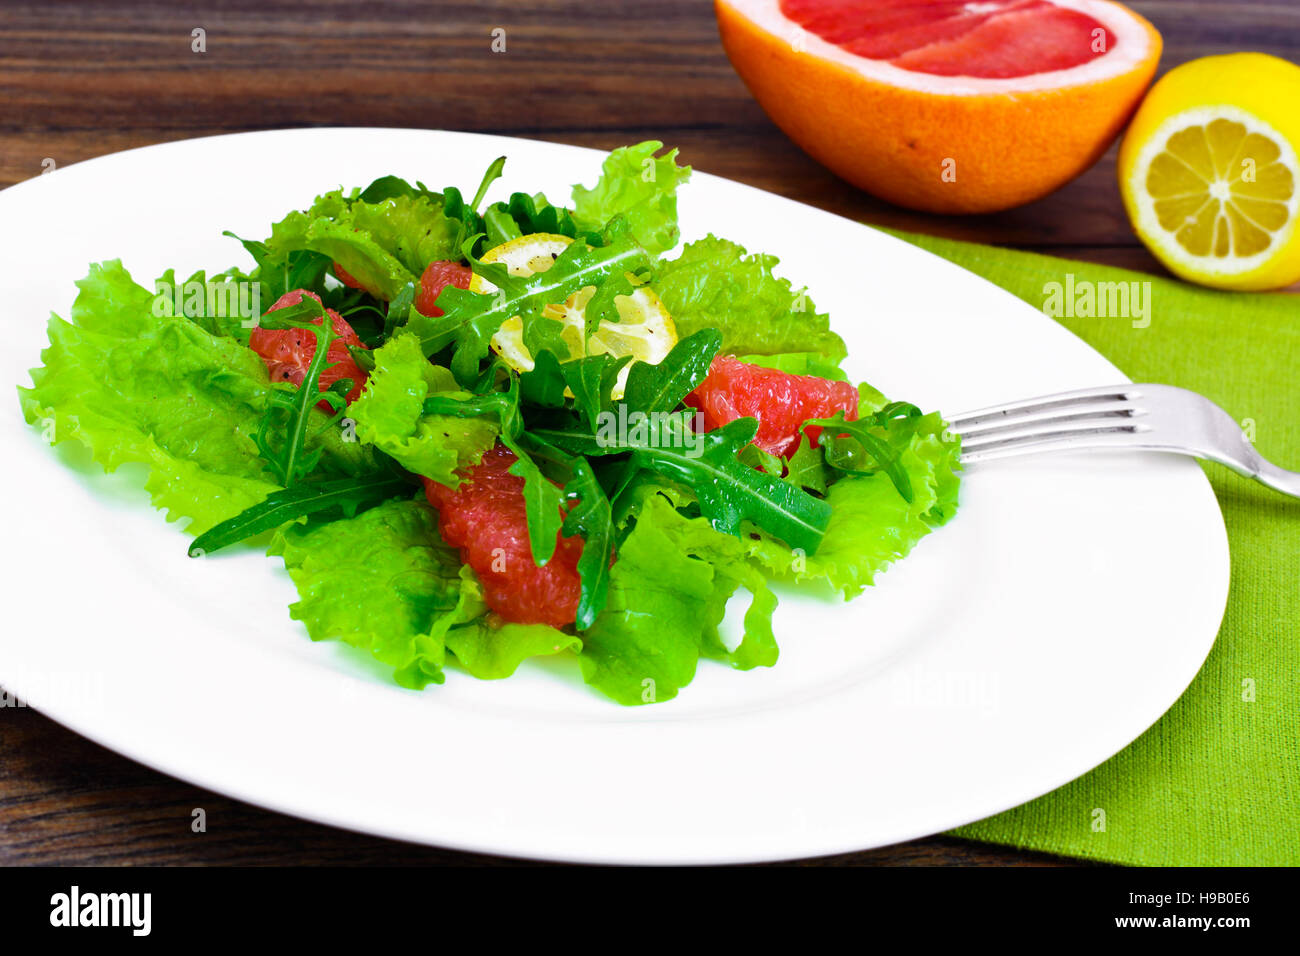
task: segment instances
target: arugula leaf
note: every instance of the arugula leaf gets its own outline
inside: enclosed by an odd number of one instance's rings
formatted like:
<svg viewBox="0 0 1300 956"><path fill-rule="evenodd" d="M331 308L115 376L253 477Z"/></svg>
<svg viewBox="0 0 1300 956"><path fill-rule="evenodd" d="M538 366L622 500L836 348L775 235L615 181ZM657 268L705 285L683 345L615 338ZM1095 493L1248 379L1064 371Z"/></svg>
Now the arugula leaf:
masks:
<svg viewBox="0 0 1300 956"><path fill-rule="evenodd" d="M518 443L503 442L515 453L518 459L508 472L524 479L523 495L525 502L531 554L537 567L545 566L554 554L562 527L563 517L563 490L542 473L529 455L522 450Z"/></svg>
<svg viewBox="0 0 1300 956"><path fill-rule="evenodd" d="M865 420L847 421L842 410L830 418L808 420L800 426L801 435L808 426L821 427L829 431L823 436L825 464L848 474L866 475L884 470L904 500L910 503L913 499L913 491L908 473L900 459L902 447L914 434L904 427L895 428L881 436L873 433L872 428L880 429L921 418L920 409L907 403L894 402L887 405ZM846 452L842 448L847 439L856 447Z"/></svg>
<svg viewBox="0 0 1300 956"><path fill-rule="evenodd" d="M472 200L469 205L469 209L476 210L486 196L488 190L492 183L502 176L507 159L504 155L497 158L490 163L483 176Z"/></svg>
<svg viewBox="0 0 1300 956"><path fill-rule="evenodd" d="M497 202L485 210L483 216L487 237L487 245L492 246L525 234L544 233L562 235L576 239L578 230L569 211L552 205L541 192L534 195L516 192L506 202ZM590 242L598 238L598 230L585 236Z"/></svg>
<svg viewBox="0 0 1300 956"><path fill-rule="evenodd" d="M483 217L485 240L484 247L492 248L514 239L521 237L523 233L515 219L507 212L497 207L502 205L498 203L484 211Z"/></svg>
<svg viewBox="0 0 1300 956"><path fill-rule="evenodd" d="M260 452L282 485L289 488L316 468L322 450L308 448L308 436L312 411L320 401L326 401L335 414L320 429L327 429L342 418L346 407L345 397L353 384L350 379L339 380L323 393L319 389L320 374L329 366L328 348L339 336L331 321L325 321L325 310L313 299L304 296L300 303L268 313L261 321L262 327L272 329L296 328L314 333L316 348L301 385L279 385L270 392L266 409L254 439ZM284 433L280 442L273 442L270 436Z"/></svg>
<svg viewBox="0 0 1300 956"><path fill-rule="evenodd" d="M387 304L364 290L343 286L327 288L321 299L324 306L337 312L346 320L367 347L372 348L379 346L386 340L383 329L386 320Z"/></svg>
<svg viewBox="0 0 1300 956"><path fill-rule="evenodd" d="M561 533L568 537L579 535L584 539L584 548L576 567L579 574L581 590L574 625L580 632L590 628L606 604L614 541L611 504L588 461L580 456L573 459L570 477L564 486L565 498L573 503L564 520Z"/></svg>
<svg viewBox="0 0 1300 956"><path fill-rule="evenodd" d="M448 187L442 195L444 214L448 219L457 222L457 227L452 245L457 252L461 250L468 237L481 235L485 229L484 220L476 211L491 185L502 175L506 160L504 155L490 163L483 176L472 200L468 204L464 201L458 188ZM476 248L478 240L470 245ZM453 258L449 255L441 258Z"/></svg>
<svg viewBox="0 0 1300 956"><path fill-rule="evenodd" d="M548 349L541 349L535 353L534 368L519 375L521 391L521 399L531 404L547 408L560 408L565 406L567 383L559 360L553 352Z"/></svg>
<svg viewBox="0 0 1300 956"><path fill-rule="evenodd" d="M784 466L781 458L751 443L742 448L738 454L739 461L751 468L759 469L771 475L782 475ZM697 422L701 416L697 413Z"/></svg>
<svg viewBox="0 0 1300 956"><path fill-rule="evenodd" d="M784 460L784 480L793 485L817 492L824 495L828 486L827 468L822 449L809 441L801 441L792 455Z"/></svg>
<svg viewBox="0 0 1300 956"><path fill-rule="evenodd" d="M383 331L383 341L387 342L395 333L398 327L407 321L416 297L416 282L411 282L402 287L389 304L385 313Z"/></svg>
<svg viewBox="0 0 1300 956"><path fill-rule="evenodd" d="M611 396L620 372L631 360L630 356L614 357L607 354L598 354L575 359L559 364L559 370L568 389L573 393L576 410L585 418L592 431L597 429L601 413L608 411L612 400Z"/></svg>
<svg viewBox="0 0 1300 956"><path fill-rule="evenodd" d="M681 336L709 327L722 332L722 351L738 355L812 352L824 362L837 365L847 354L842 338L830 330L828 316L817 312L804 291L793 289L789 280L775 277L773 270L779 260L769 255L748 255L742 246L710 235L706 238L686 245L677 259L659 263L653 287L671 314Z"/></svg>
<svg viewBox="0 0 1300 956"><path fill-rule="evenodd" d="M551 463L568 474L563 486L563 496L569 506L560 531L566 537L581 536L584 541L583 552L577 564L581 587L575 622L576 629L582 631L591 626L605 606L614 541L614 531L610 501L593 468L585 457L571 456L525 432L521 437L533 457Z"/></svg>
<svg viewBox="0 0 1300 956"><path fill-rule="evenodd" d="M360 192L356 199L366 203L375 204L380 203L388 199L400 197L415 198L420 195L430 195L429 191L420 186L413 186L405 180L395 175L388 175L378 178Z"/></svg>
<svg viewBox="0 0 1300 956"><path fill-rule="evenodd" d="M557 257L550 269L525 277L510 276L501 264L485 264L472 257L472 239L463 247L474 271L497 287L496 293L483 294L448 286L440 293L439 304L445 315L434 318L412 313L408 328L420 335L424 355L429 356L449 346L455 346L450 368L461 383L468 385L477 380L480 362L488 354L490 339L507 319L519 315L527 325L533 318L558 326L554 321L540 317L545 305L560 303L586 286L597 285L630 271L648 270L651 264L646 252L626 235L616 235L607 246L597 247L577 239Z"/></svg>
<svg viewBox="0 0 1300 956"><path fill-rule="evenodd" d="M758 422L752 418L737 419L720 428L699 434L691 430L681 414L660 413L639 420L645 427L607 428L593 436L573 430L550 428L533 429L530 434L571 454L597 456L630 452L634 463L690 488L698 499L700 510L718 531L739 536L743 522L749 522L810 555L816 551L830 518L830 506L775 476L752 469L739 461L737 453L755 437Z"/></svg>
<svg viewBox="0 0 1300 956"><path fill-rule="evenodd" d="M408 478L393 473L381 474L335 479L299 484L293 487L272 492L263 501L216 525L197 537L191 544L188 552L191 557L208 555L228 546L316 513L337 510L347 517L353 517L361 508L412 491L412 484Z"/></svg>
<svg viewBox="0 0 1300 956"><path fill-rule="evenodd" d="M563 520L563 490L545 475L533 460L522 438L524 426L520 405L519 378L512 373L507 391L461 398L446 394L431 396L424 401L423 414L471 418L485 416L496 417L500 427L499 439L518 459L508 472L522 478L531 553L534 561L539 567L544 566L554 554Z"/></svg>
<svg viewBox="0 0 1300 956"><path fill-rule="evenodd" d="M715 329L702 329L679 341L658 365L639 361L629 370L623 402L632 410L644 413L674 410L707 376L711 363L721 346L721 334Z"/></svg>
<svg viewBox="0 0 1300 956"><path fill-rule="evenodd" d="M642 282L642 278L630 272L618 272L608 276L595 288L583 309L584 326L583 337L583 351L587 341L602 323L618 323L622 321L617 305L617 298L633 295ZM606 233L608 241L622 234L625 228L621 220L617 220ZM559 329L559 324L537 316L532 323L543 324L552 329ZM526 345L529 341L527 327L525 333ZM562 344L562 339L556 341Z"/></svg>
<svg viewBox="0 0 1300 956"><path fill-rule="evenodd" d="M902 445L897 461L907 471L914 498L907 502L884 471L866 475L845 474L828 486L827 498L833 513L818 553L794 556L789 549L761 533L745 540L752 559L774 574L798 581L824 580L849 598L859 594L880 570L906 555L931 529L948 521L956 511L959 483L960 443L946 434L944 421L937 413L892 420Z"/></svg>
<svg viewBox="0 0 1300 956"><path fill-rule="evenodd" d="M264 242L243 239L227 229L222 234L237 240L254 259L256 267L250 278L260 282L262 302L267 308L290 290L307 289L320 294L324 291L324 277L331 264L330 257L307 249L298 249L283 255L273 255Z"/></svg>
<svg viewBox="0 0 1300 956"><path fill-rule="evenodd" d="M677 150L673 149L658 158L653 155L664 145L657 141L648 141L614 150L604 159L601 175L596 185L589 189L577 184L573 188L573 220L578 230L599 234L614 217L623 217L636 241L652 254L661 254L676 245L678 238L676 188L690 178L690 167L678 167L676 163Z"/></svg>

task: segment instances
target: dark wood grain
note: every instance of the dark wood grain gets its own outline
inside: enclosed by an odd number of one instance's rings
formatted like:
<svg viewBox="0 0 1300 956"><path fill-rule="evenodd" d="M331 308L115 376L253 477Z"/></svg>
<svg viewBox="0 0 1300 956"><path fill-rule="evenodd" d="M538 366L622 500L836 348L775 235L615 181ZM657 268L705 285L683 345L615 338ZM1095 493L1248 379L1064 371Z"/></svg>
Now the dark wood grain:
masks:
<svg viewBox="0 0 1300 956"><path fill-rule="evenodd" d="M47 157L62 166L109 152L179 139L245 130L328 125L448 128L502 133L607 148L651 137L679 146L692 166L871 223L1160 272L1128 227L1115 187L1114 149L1081 178L1038 203L991 216L944 218L900 210L853 189L808 159L771 124L732 71L718 44L710 3L697 0L534 0L529 3L258 0L193 5L167 2L5 2L0 5L0 188L39 174ZM0 864L495 864L519 862L394 843L293 820L198 790L114 755L25 708L0 708ZM1300 6L1294 1L1148 0L1129 4L1153 21L1166 39L1162 70L1206 54L1254 49L1300 60ZM1050 857L938 837L809 864L1060 865ZM491 53L491 30L505 28L507 52ZM207 810L207 833L190 832L195 807ZM192 29L206 30L207 53L191 52Z"/></svg>

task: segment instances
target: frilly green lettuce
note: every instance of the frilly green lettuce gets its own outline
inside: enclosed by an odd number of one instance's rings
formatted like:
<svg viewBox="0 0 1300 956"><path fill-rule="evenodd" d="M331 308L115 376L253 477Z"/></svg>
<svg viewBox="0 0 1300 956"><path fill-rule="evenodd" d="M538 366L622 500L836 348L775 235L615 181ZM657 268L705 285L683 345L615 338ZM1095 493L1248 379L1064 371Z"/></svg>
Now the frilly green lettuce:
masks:
<svg viewBox="0 0 1300 956"><path fill-rule="evenodd" d="M460 563L456 553L438 537L436 511L420 500L394 499L352 517L317 524L293 525L277 534L269 553L281 556L301 596L290 608L291 617L304 623L312 640L338 639L371 653L378 660L394 669L394 679L403 686L419 690L430 683L442 683L446 648L436 628L441 619L455 611L460 600Z"/></svg>
<svg viewBox="0 0 1300 956"><path fill-rule="evenodd" d="M887 474L845 475L830 485L826 496L833 513L819 548L813 556L797 553L765 535L750 536L746 546L752 558L762 567L776 576L799 581L823 580L849 600L872 583L874 575L905 555L933 528L945 523L955 514L957 503L960 442L946 435L944 422L935 412L908 426L917 429L898 458L911 481L913 501L905 501Z"/></svg>
<svg viewBox="0 0 1300 956"><path fill-rule="evenodd" d="M438 259L460 259L460 251L455 245L462 223L443 214L442 200L433 194L397 195L372 203L336 191L320 196L308 211L294 211L272 227L272 234L266 243L269 256L262 268L273 271L277 263L287 263L292 252L308 250L329 256L366 288L383 300L392 300L406 284L418 279L429 262Z"/></svg>
<svg viewBox="0 0 1300 956"><path fill-rule="evenodd" d="M642 247L652 254L661 254L676 245L678 237L676 189L690 177L690 167L679 167L676 162L677 149L670 150L657 158L654 154L664 145L656 140L613 150L604 160L600 180L590 189L577 184L573 188L573 218L578 230L599 234L613 218L621 216L626 222L631 234Z"/></svg>
<svg viewBox="0 0 1300 956"><path fill-rule="evenodd" d="M53 316L48 324L50 346L42 352L43 367L32 370L33 387L17 389L26 421L46 430L53 443L73 439L88 447L93 458L109 472L130 461L150 467L146 487L156 508L167 511L168 520L189 519L187 530L196 535L260 502L278 487L253 439L272 387L261 358L233 338L209 332L188 317L156 314L155 293L136 284L118 260L93 265L73 305L70 322ZM356 443L345 442L339 430L313 427L311 445L322 449L321 473L329 477L361 474L374 470L374 458ZM312 419L322 426L326 417L313 410Z"/></svg>
<svg viewBox="0 0 1300 956"><path fill-rule="evenodd" d="M760 572L746 562L742 540L714 531L706 519L683 517L661 493L646 494L630 532L618 548L605 609L583 636L583 649L579 659L585 681L622 704L650 703L670 699L693 679L700 656L722 659L741 669L773 665L778 655L770 621L777 602ZM744 619L744 638L738 647L728 652L717 630L729 599L742 586L754 596Z"/></svg>
<svg viewBox="0 0 1300 956"><path fill-rule="evenodd" d="M190 519L188 531L197 534L255 504L276 487L252 439L270 387L265 367L256 355L230 338L212 335L185 317L154 316L153 293L135 283L118 260L92 266L71 309L71 323L53 316L49 323L50 346L41 353L44 367L32 370L33 387L18 389L26 421L44 428L52 441L77 440L89 448L94 459L109 472L130 461L149 466L147 487L156 508L167 511L169 520Z"/></svg>
<svg viewBox="0 0 1300 956"><path fill-rule="evenodd" d="M423 414L424 399L436 394L464 397L450 371L430 363L423 355L417 335L401 332L373 353L376 368L370 373L366 392L350 406L348 415L355 421L355 434L361 442L372 444L409 470L454 488L459 481L455 470L477 464L496 440L499 429L490 417L456 417Z"/></svg>
<svg viewBox="0 0 1300 956"><path fill-rule="evenodd" d="M581 639L547 626L503 623L488 614L481 587L473 573L438 535L436 511L422 500L393 499L353 517L317 524L291 526L277 535L269 552L282 557L301 597L290 609L291 617L304 623L313 640L337 639L368 652L394 670L394 679L403 686L416 689L443 682L448 650L465 670L483 680L509 677L526 658L582 648Z"/></svg>
<svg viewBox="0 0 1300 956"><path fill-rule="evenodd" d="M712 236L687 244L677 258L660 263L652 285L672 316L682 338L704 328L717 329L722 333L722 352L745 356L811 352L818 363L836 365L847 355L843 340L829 328L828 316L818 313L806 294L772 272L778 261L774 256L760 254L748 255L741 245ZM797 360L788 359L782 364L788 366Z"/></svg>
<svg viewBox="0 0 1300 956"><path fill-rule="evenodd" d="M546 656L568 651L580 651L584 643L580 638L543 624L524 624L504 623L489 617L481 585L471 569L467 566L460 570L460 598L456 609L440 621L437 630L458 663L474 676L481 679L501 679L511 676L525 659L537 656Z"/></svg>

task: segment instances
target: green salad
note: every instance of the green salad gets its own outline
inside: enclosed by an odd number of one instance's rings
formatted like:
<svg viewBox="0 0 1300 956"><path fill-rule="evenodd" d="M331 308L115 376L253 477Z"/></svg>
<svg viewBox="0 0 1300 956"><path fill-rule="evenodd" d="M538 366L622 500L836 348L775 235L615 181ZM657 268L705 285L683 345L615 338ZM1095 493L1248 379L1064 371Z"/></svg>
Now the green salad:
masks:
<svg viewBox="0 0 1300 956"><path fill-rule="evenodd" d="M337 639L373 654L404 688L422 689L460 671L484 679L507 678L530 656L563 655L591 686L623 705L665 701L691 681L702 656L743 670L776 664L774 580L853 598L957 508L959 443L939 416L846 380L844 344L806 294L773 272L777 260L711 234L678 248L677 190L691 175L661 143L647 142L610 152L594 187L575 186L567 207L526 192L487 202L506 160L493 162L472 194L386 176L362 188L330 191L275 223L264 240L237 238L252 264L182 279L170 270L146 288L114 260L92 265L66 320L54 315L32 387L18 389L24 414L52 442L79 441L108 472L125 463L144 464L153 505L192 534L190 557L217 561L223 549L260 548L283 562L301 597L288 610L314 640ZM747 604L739 643L720 634L724 610L736 594Z"/></svg>

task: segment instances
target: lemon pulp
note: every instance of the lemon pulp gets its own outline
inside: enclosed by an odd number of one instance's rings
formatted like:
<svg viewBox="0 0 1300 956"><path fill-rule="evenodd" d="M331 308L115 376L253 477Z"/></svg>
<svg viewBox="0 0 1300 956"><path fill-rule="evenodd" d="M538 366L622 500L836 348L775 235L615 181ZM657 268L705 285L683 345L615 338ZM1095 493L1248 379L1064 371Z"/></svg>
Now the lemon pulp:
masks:
<svg viewBox="0 0 1300 956"><path fill-rule="evenodd" d="M1174 68L1155 84L1135 115L1119 150L1118 175L1125 206L1135 232L1159 260L1184 279L1219 288L1257 290L1282 287L1300 280L1300 157L1300 67L1267 54L1243 53L1201 58Z"/></svg>
<svg viewBox="0 0 1300 956"><path fill-rule="evenodd" d="M1296 190L1295 174L1282 160L1282 151L1276 140L1262 132L1248 130L1244 123L1218 117L1204 125L1191 125L1172 134L1150 164L1145 183L1159 225L1190 255L1201 257L1250 257L1266 251L1293 216L1292 203Z"/></svg>
<svg viewBox="0 0 1300 956"><path fill-rule="evenodd" d="M594 286L585 287L561 303L544 306L542 316L562 323L561 336L573 357L604 354L655 364L662 361L677 341L676 329L667 310L652 290L643 285L635 287L630 294L617 296L614 303L620 321L603 320L589 337L585 337L585 308L596 291ZM540 233L515 238L488 251L480 258L482 262L504 264L511 275L523 277L548 270L573 240L565 236ZM531 370L536 363L523 341L523 321L516 316L505 321L491 340L492 348L510 368L520 372ZM493 284L475 274L470 283L470 291L489 293L496 290ZM630 363L621 370L613 390L614 399L624 395Z"/></svg>

